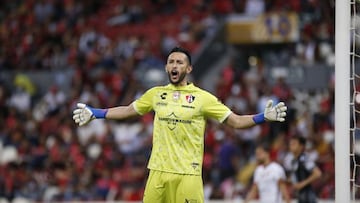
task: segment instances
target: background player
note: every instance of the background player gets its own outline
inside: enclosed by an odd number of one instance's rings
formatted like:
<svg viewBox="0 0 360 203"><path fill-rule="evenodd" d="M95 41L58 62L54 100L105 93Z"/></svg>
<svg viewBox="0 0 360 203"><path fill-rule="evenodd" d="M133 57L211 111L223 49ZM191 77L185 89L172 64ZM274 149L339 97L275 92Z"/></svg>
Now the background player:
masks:
<svg viewBox="0 0 360 203"><path fill-rule="evenodd" d="M295 136L290 138L289 150L291 153L285 158L284 165L286 170L289 174L293 183L293 188L296 190L297 194L298 203L316 203L317 201L316 194L311 185L314 181L321 177L322 172L316 165L314 161L310 159L305 152L306 138L299 136Z"/></svg>
<svg viewBox="0 0 360 203"><path fill-rule="evenodd" d="M285 121L287 107L281 102L274 106L272 105L272 101L268 101L264 112L254 115L237 115L224 105L213 95L199 88L188 82L188 75L192 72L191 57L187 50L177 47L172 50L168 56L165 69L168 74L170 84L163 86L158 86L150 89L134 102L127 106L121 106L105 109L98 109L79 103L74 111L73 120L81 126L84 125L94 119L124 119L138 115L142 115L151 111L155 112L153 136L153 146L151 156L148 165L150 172L145 189L143 201L146 203L161 202L167 203L184 202L202 203L204 199L201 175L204 144L204 135L206 119L210 118L215 119L234 128L247 128L268 121Z"/></svg>
<svg viewBox="0 0 360 203"><path fill-rule="evenodd" d="M251 200L256 198L257 194L259 195L259 199L260 203L281 203L284 198L286 203L290 203L290 198L286 186L286 179L285 172L282 166L277 163L272 161L270 157L270 146L263 144L256 147L256 159L259 164L256 168L254 174L254 179L253 184L244 202L247 203Z"/></svg>

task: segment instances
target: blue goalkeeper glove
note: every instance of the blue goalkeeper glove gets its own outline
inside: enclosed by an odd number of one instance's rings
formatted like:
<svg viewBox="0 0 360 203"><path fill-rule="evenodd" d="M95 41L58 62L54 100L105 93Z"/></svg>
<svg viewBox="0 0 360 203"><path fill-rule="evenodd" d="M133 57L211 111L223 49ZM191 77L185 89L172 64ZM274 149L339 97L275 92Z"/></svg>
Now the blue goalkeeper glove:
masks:
<svg viewBox="0 0 360 203"><path fill-rule="evenodd" d="M106 109L101 109L93 108L87 105L82 103L78 103L77 106L77 107L73 112L73 119L79 126L83 126L84 125L95 119L104 119L106 116L108 110Z"/></svg>
<svg viewBox="0 0 360 203"><path fill-rule="evenodd" d="M254 122L257 124L263 123L266 121L275 121L284 122L285 120L287 107L284 102L279 102L277 105L273 106L273 102L272 100L268 100L264 111L263 113L257 114L253 117Z"/></svg>

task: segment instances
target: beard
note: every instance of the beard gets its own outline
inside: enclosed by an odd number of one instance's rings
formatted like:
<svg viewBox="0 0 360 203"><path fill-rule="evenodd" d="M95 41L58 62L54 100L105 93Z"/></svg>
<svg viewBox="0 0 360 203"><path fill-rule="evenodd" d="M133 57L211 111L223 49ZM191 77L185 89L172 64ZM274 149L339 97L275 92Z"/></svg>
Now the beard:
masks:
<svg viewBox="0 0 360 203"><path fill-rule="evenodd" d="M265 160L263 159L257 159L257 163L262 165L263 164L265 163Z"/></svg>
<svg viewBox="0 0 360 203"><path fill-rule="evenodd" d="M177 79L178 80L173 80L172 77L171 73L168 73L168 77L171 84L176 85L180 84L184 79L186 76L186 72L181 72L183 73L179 73L179 75Z"/></svg>

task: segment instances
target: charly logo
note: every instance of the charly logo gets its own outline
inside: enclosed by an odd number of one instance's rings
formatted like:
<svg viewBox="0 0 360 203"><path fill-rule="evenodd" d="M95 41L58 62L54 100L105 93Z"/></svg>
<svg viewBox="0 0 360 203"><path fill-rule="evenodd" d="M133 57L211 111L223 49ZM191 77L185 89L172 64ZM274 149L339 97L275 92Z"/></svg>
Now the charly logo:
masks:
<svg viewBox="0 0 360 203"><path fill-rule="evenodd" d="M160 97L162 100L165 100L167 95L167 93L165 92L161 94Z"/></svg>

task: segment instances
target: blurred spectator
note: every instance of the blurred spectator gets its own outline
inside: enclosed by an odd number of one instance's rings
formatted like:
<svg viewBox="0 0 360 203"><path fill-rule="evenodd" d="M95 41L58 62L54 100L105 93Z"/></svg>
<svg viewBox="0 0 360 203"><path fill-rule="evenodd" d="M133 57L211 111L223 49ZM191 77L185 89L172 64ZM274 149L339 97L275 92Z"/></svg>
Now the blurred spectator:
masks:
<svg viewBox="0 0 360 203"><path fill-rule="evenodd" d="M290 100L292 96L292 92L290 86L287 84L286 79L287 78L282 77L278 77L275 84L273 85L272 90L273 93L279 100L280 101L286 102Z"/></svg>
<svg viewBox="0 0 360 203"><path fill-rule="evenodd" d="M311 64L317 62L319 59L319 54L318 45L316 41L313 37L313 34L309 31L311 33L306 33L302 34L303 37L302 42L297 44L297 54L298 54L300 59L304 60L306 63Z"/></svg>
<svg viewBox="0 0 360 203"><path fill-rule="evenodd" d="M44 0L40 0L36 2L34 6L34 10L35 18L37 23L41 24L49 20L49 19L54 13L54 4L50 1Z"/></svg>
<svg viewBox="0 0 360 203"><path fill-rule="evenodd" d="M245 4L245 15L256 17L259 15L263 14L265 11L265 1L263 0L247 0Z"/></svg>
<svg viewBox="0 0 360 203"><path fill-rule="evenodd" d="M83 54L87 54L88 53L92 50L95 49L96 42L97 38L97 34L95 30L94 29L90 27L83 31L79 39L79 49Z"/></svg>
<svg viewBox="0 0 360 203"><path fill-rule="evenodd" d="M23 89L24 88L18 87L14 92L10 98L8 102L10 107L13 107L18 110L18 111L23 113L29 110L31 105L31 99L30 95Z"/></svg>
<svg viewBox="0 0 360 203"><path fill-rule="evenodd" d="M225 179L233 177L236 173L238 166L238 165L237 161L239 156L241 156L240 152L240 148L234 143L234 135L226 133L226 131L224 132L217 132L218 136L220 136L219 133L225 133L224 137L223 138L219 137L216 139L219 139L220 143L218 155L218 166L220 170L219 172L220 174L220 182L223 182Z"/></svg>

